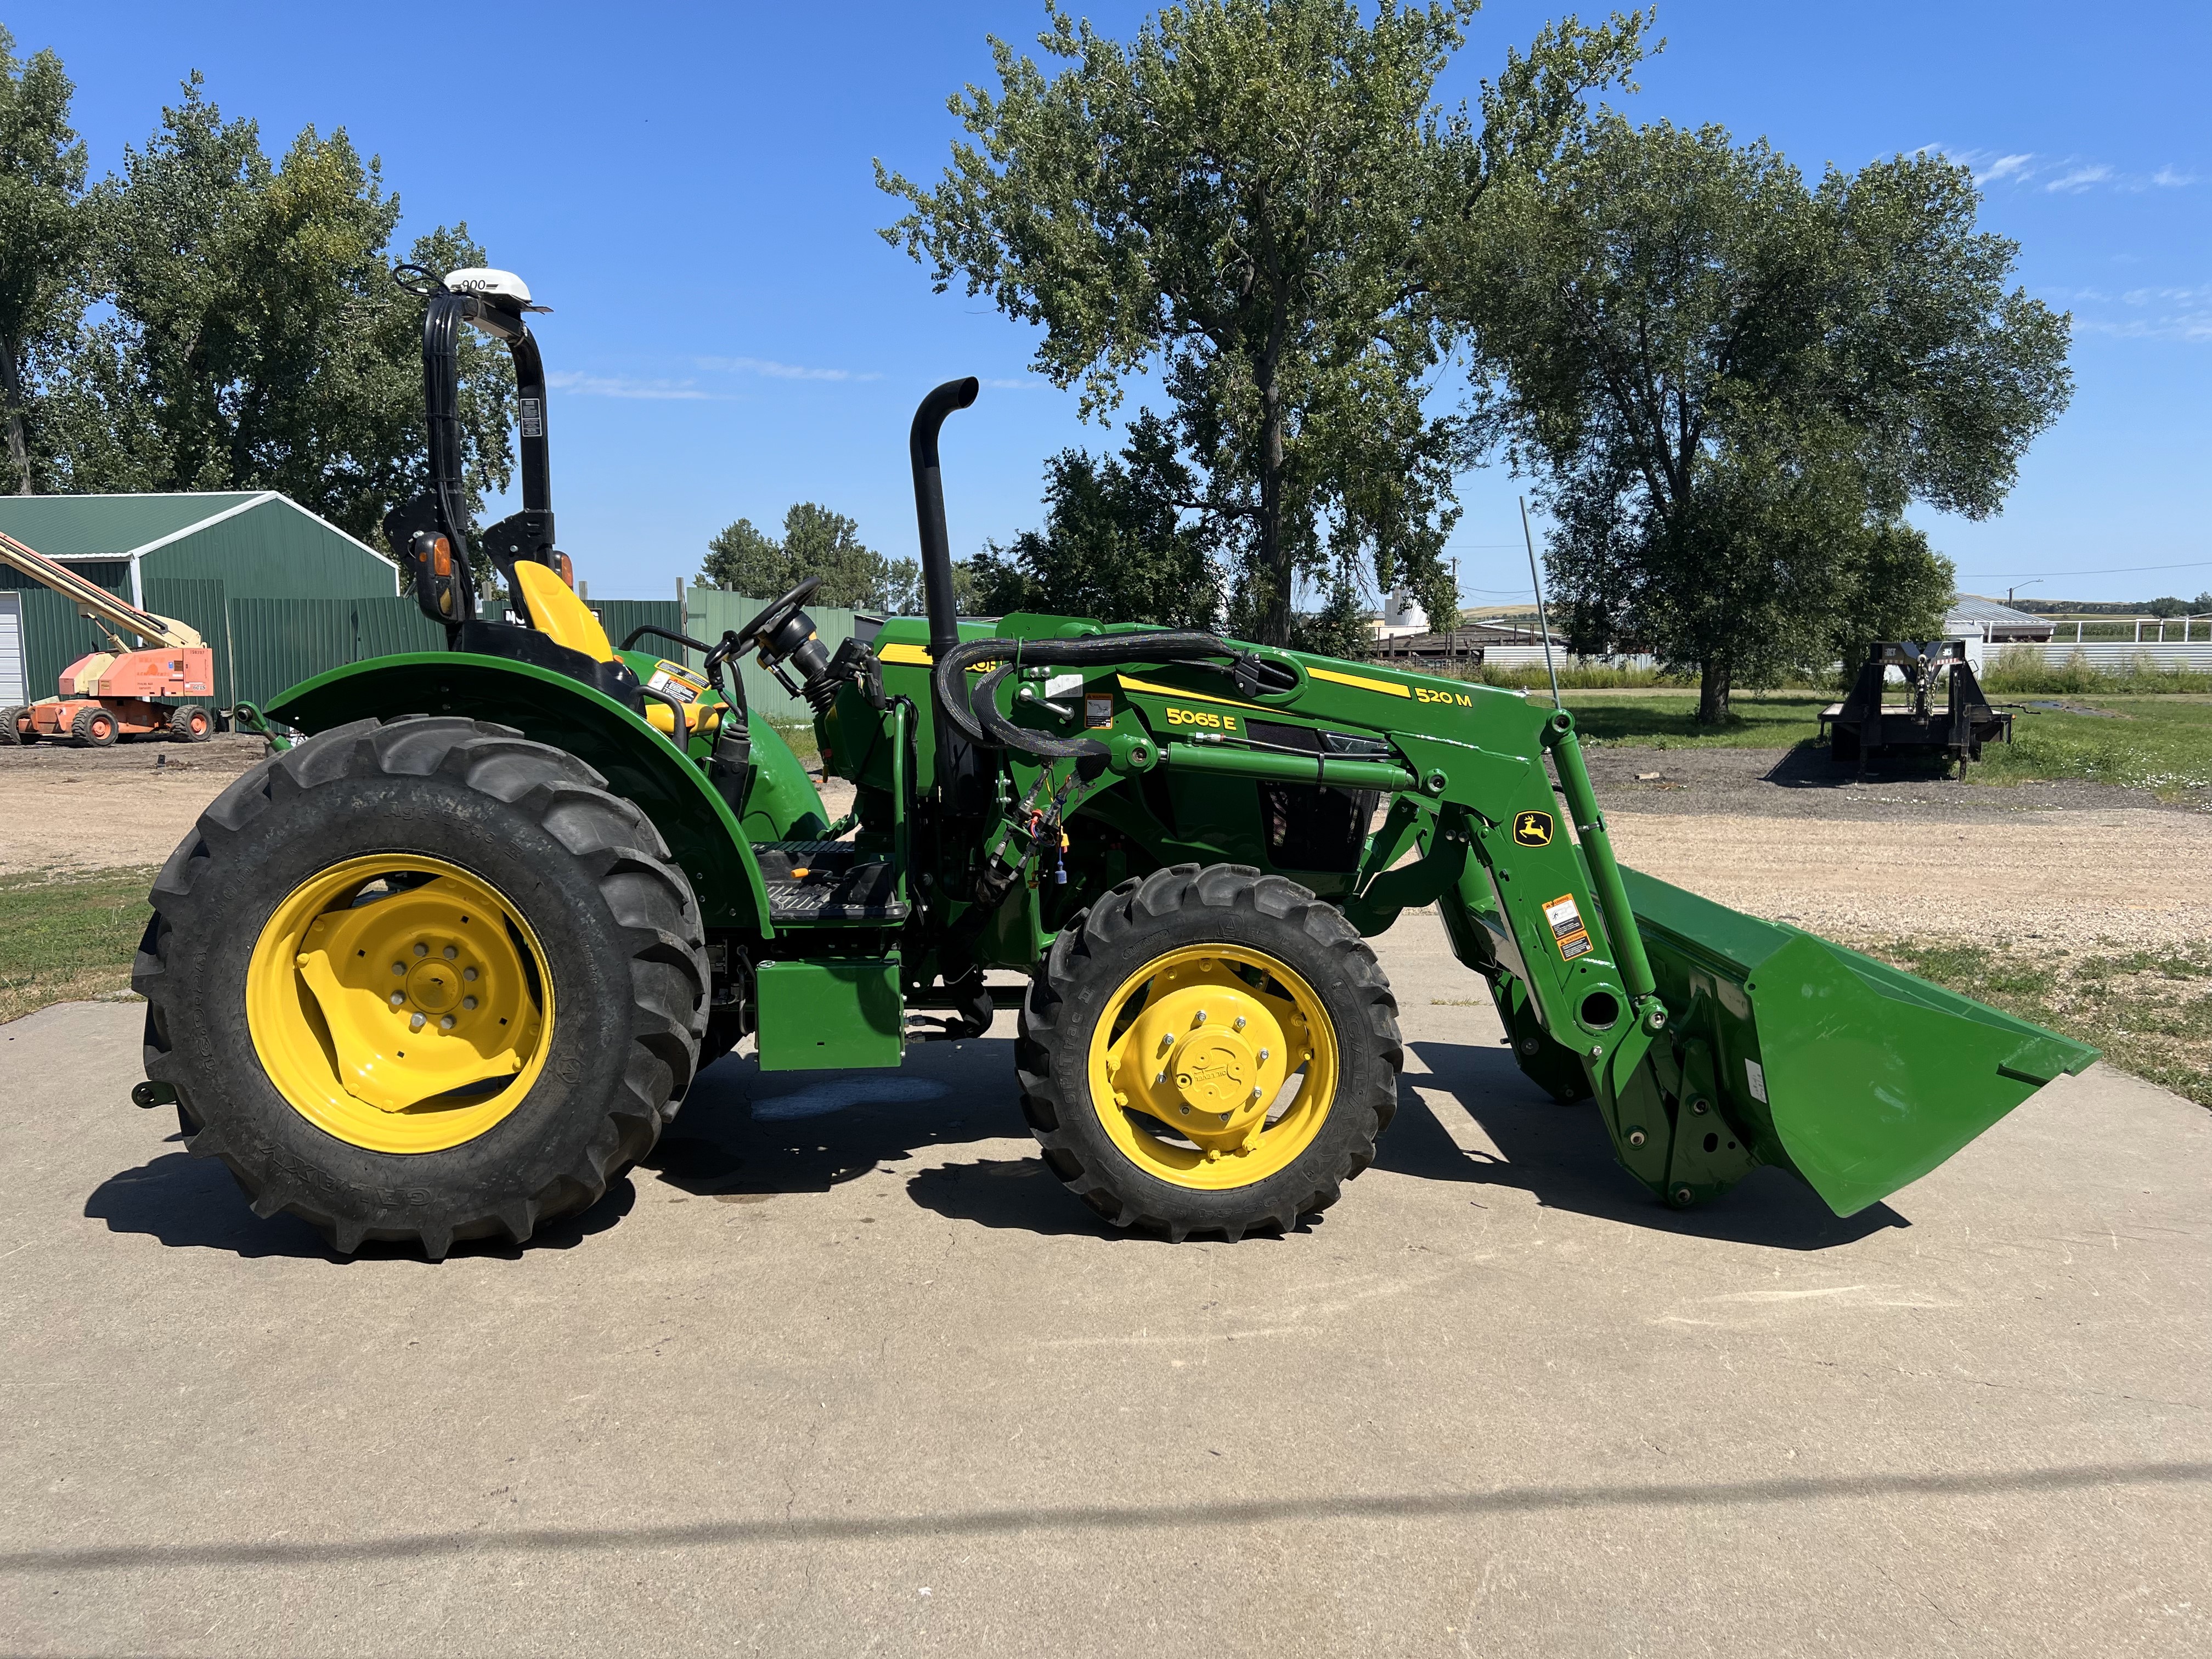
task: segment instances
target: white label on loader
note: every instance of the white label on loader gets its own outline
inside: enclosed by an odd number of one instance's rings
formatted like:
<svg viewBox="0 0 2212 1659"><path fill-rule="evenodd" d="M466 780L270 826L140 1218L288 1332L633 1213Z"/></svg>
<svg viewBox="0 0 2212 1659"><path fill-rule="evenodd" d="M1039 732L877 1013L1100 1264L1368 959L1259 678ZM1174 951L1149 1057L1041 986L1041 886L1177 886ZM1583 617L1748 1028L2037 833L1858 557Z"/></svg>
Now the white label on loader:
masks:
<svg viewBox="0 0 2212 1659"><path fill-rule="evenodd" d="M1078 672L1052 676L1045 684L1044 693L1048 698L1058 698L1082 690L1085 678Z"/></svg>
<svg viewBox="0 0 2212 1659"><path fill-rule="evenodd" d="M1752 1096L1761 1103L1767 1103L1768 1098L1765 1081L1763 1066L1758 1061L1747 1058L1744 1062L1747 1085Z"/></svg>

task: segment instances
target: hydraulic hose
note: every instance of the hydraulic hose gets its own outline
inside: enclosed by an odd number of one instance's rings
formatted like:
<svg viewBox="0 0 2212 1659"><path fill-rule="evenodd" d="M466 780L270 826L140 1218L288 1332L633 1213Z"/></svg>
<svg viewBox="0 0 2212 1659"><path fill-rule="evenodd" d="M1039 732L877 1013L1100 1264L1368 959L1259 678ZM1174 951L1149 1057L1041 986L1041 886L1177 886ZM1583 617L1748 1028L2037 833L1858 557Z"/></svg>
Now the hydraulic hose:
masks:
<svg viewBox="0 0 2212 1659"><path fill-rule="evenodd" d="M1010 748L1046 759L1104 756L1107 746L1093 738L1061 739L1018 726L998 713L994 693L1006 674L1020 666L1103 666L1129 663L1184 662L1245 657L1243 647L1213 635L1188 629L1096 635L1077 640L985 639L966 641L936 657L933 668L933 687L937 704L970 741L982 746ZM1006 665L982 677L981 707L970 704L965 674L970 666L990 661Z"/></svg>

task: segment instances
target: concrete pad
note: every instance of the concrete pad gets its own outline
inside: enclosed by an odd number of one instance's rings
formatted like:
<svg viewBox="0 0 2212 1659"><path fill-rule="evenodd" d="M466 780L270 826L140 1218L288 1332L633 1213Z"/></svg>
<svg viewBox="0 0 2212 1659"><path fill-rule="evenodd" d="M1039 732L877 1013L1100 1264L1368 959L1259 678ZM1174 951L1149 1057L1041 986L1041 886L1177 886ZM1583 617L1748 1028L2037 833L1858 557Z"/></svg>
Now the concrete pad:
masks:
<svg viewBox="0 0 2212 1659"><path fill-rule="evenodd" d="M9 1194L1 1244L0 1649L19 1653L1249 1653L2197 1655L2212 1644L2211 1119L2199 1108L2104 1068L2051 1087L1931 1176L1849 1222L1772 1170L1702 1212L1670 1213L1616 1170L1593 1112L1553 1106L1519 1080L1477 981L1451 963L1433 917L1410 917L1381 942L1411 1045L1400 1119L1339 1208L1291 1238L1176 1246L1106 1235L1042 1170L1018 1120L1006 1019L986 1040L916 1049L902 1072L763 1076L744 1059L711 1071L660 1150L594 1211L526 1250L335 1261L301 1224L255 1220L222 1170L183 1155L166 1113L133 1110L139 1009L71 1004L0 1029L0 1141Z"/></svg>

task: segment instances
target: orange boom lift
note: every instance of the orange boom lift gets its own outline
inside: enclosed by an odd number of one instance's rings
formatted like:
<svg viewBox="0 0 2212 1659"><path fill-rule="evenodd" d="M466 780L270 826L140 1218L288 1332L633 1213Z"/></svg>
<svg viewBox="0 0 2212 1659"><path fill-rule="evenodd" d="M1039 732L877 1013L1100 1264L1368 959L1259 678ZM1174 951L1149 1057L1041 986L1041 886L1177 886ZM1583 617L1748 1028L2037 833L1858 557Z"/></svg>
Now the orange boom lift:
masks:
<svg viewBox="0 0 2212 1659"><path fill-rule="evenodd" d="M69 740L81 746L104 747L125 736L161 736L188 742L204 741L214 727L213 715L196 699L210 696L213 685L212 652L199 634L184 623L127 605L96 584L3 532L0 534L0 562L62 595L106 632L112 650L94 651L70 664L59 675L58 695L21 708L0 709L0 741ZM144 643L137 649L128 645L125 635L135 635Z"/></svg>

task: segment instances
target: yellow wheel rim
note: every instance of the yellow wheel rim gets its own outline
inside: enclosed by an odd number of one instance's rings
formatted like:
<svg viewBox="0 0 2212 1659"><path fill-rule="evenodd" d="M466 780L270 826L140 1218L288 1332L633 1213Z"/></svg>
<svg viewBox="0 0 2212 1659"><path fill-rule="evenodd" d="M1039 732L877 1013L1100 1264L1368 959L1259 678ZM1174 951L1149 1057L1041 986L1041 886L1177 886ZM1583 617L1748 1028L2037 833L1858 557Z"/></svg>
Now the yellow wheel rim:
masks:
<svg viewBox="0 0 2212 1659"><path fill-rule="evenodd" d="M1265 953L1232 945L1181 948L1155 959L1122 981L1091 1035L1088 1077L1093 1105L1115 1145L1145 1172L1178 1186L1217 1191L1255 1184L1287 1168L1312 1142L1334 1104L1340 1071L1334 1030L1318 997L1298 975Z"/></svg>
<svg viewBox="0 0 2212 1659"><path fill-rule="evenodd" d="M343 1141L374 1152L416 1154L448 1149L480 1136L507 1117L526 1096L544 1066L554 1018L551 977L543 952L520 912L480 878L440 859L393 853L355 859L325 870L287 895L262 931L249 962L246 993L247 1025L264 1069L284 1098L307 1120Z"/></svg>

